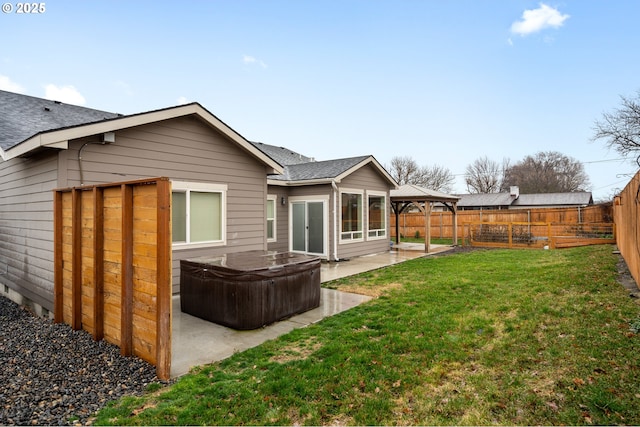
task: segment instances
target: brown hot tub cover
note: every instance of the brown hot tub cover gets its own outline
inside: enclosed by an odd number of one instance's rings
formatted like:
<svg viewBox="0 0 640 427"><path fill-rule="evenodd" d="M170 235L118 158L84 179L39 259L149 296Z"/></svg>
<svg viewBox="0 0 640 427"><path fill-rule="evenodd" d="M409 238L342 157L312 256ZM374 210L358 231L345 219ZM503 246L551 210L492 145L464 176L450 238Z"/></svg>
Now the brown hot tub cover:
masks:
<svg viewBox="0 0 640 427"><path fill-rule="evenodd" d="M213 257L201 257L181 261L180 286L181 311L223 325L242 330L255 329L319 306L320 300L320 259L316 257L288 252L258 251L248 251Z"/></svg>

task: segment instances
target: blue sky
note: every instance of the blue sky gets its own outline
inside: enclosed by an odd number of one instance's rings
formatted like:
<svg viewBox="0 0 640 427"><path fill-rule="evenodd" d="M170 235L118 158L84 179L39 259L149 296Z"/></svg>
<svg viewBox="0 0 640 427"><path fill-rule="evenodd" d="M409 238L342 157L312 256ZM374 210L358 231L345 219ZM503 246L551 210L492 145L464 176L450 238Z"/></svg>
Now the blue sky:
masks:
<svg viewBox="0 0 640 427"><path fill-rule="evenodd" d="M4 2L0 20L0 89L127 114L197 101L249 140L288 147L319 160L370 154L385 166L395 156L410 156L420 165L443 165L458 177L455 192L465 192L463 174L466 166L484 155L499 162L508 157L513 163L539 151L557 151L583 162L591 181L594 198L601 199L624 187L638 167L605 148L603 141L591 142L593 122L620 105L620 96L634 96L640 88L640 26L640 2L633 0L568 0L562 1L478 0L372 0L272 1L268 0L132 1L45 1L43 14L17 14L18 2Z"/></svg>

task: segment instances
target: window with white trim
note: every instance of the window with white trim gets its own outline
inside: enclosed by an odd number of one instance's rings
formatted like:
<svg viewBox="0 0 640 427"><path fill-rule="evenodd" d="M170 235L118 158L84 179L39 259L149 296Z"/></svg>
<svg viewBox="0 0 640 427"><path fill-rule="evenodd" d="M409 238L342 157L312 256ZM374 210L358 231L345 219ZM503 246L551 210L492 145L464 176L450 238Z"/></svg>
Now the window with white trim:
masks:
<svg viewBox="0 0 640 427"><path fill-rule="evenodd" d="M363 223L363 194L360 192L341 192L341 232L340 236L342 241L349 241L360 240L364 238Z"/></svg>
<svg viewBox="0 0 640 427"><path fill-rule="evenodd" d="M274 195L268 195L267 200L267 242L273 242L277 241L276 226L276 203L277 197Z"/></svg>
<svg viewBox="0 0 640 427"><path fill-rule="evenodd" d="M226 221L226 185L200 183L172 182L172 241L175 246L204 246L224 244L226 239L225 227Z"/></svg>
<svg viewBox="0 0 640 427"><path fill-rule="evenodd" d="M386 237L386 194L382 193L368 192L368 238L382 238Z"/></svg>

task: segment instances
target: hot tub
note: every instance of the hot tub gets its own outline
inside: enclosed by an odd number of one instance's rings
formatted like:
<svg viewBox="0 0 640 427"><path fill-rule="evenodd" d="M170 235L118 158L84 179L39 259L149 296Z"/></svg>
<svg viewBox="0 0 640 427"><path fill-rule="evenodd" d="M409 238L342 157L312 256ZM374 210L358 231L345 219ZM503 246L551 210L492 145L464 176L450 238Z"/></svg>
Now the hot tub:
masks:
<svg viewBox="0 0 640 427"><path fill-rule="evenodd" d="M320 259L316 257L288 252L258 251L247 251L213 257L203 257L181 260L180 285L181 311L194 316L239 330L255 329L302 312L318 307L320 302Z"/></svg>

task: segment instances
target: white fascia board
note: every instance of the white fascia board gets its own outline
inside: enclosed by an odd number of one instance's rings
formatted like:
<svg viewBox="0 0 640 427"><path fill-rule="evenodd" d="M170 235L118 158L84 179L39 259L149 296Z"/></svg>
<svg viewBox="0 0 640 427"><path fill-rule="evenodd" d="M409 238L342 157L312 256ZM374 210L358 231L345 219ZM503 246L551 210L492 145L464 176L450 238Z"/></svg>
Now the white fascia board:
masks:
<svg viewBox="0 0 640 427"><path fill-rule="evenodd" d="M289 186L293 187L294 186L306 186L311 185L330 184L334 181L338 183L341 181L329 178L321 178L319 179L314 179L295 181L284 181L268 180L268 184L272 185Z"/></svg>

